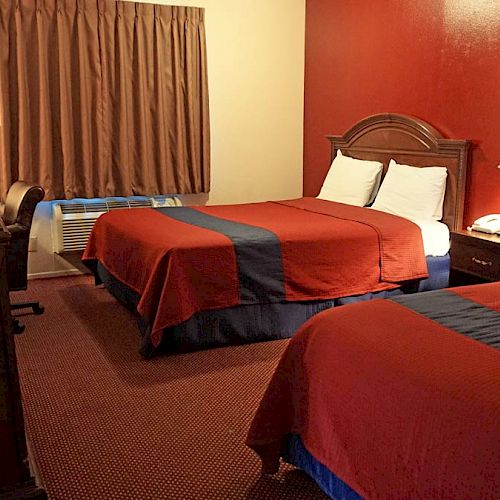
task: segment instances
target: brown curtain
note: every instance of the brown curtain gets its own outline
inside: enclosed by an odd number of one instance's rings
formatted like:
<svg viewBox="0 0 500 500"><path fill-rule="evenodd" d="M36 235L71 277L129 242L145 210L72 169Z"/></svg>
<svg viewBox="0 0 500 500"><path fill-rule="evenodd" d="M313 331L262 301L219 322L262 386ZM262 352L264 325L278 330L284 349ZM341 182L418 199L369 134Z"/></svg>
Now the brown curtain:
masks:
<svg viewBox="0 0 500 500"><path fill-rule="evenodd" d="M47 199L142 194L197 193L209 191L210 166L207 67L203 9L103 0L0 0L0 193L3 197L9 185L18 178L35 182L45 187Z"/></svg>

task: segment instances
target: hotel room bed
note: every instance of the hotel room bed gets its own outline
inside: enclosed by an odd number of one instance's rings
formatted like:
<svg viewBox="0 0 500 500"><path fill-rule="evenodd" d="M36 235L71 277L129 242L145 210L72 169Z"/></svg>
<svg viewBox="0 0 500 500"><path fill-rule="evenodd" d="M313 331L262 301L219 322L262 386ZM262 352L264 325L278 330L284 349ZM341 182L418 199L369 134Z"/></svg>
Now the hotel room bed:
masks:
<svg viewBox="0 0 500 500"><path fill-rule="evenodd" d="M500 282L433 291L348 305L323 312L308 320L292 338L267 388L248 433L247 442L261 457L264 472L273 473L279 466L280 457L308 472L331 498L498 498L500 481Z"/></svg>
<svg viewBox="0 0 500 500"><path fill-rule="evenodd" d="M237 205L113 211L98 218L83 257L96 276L119 300L137 311L142 334L141 353L149 357L160 344L188 348L289 337L301 323L317 312L351 300L365 300L377 294L383 295L439 288L447 285L448 255L426 259L420 230L416 225L400 217L364 208L307 197L296 200ZM390 158L419 167L442 165L448 169L442 222L452 229L461 226L468 141L444 139L429 124L401 115L385 114L372 116L358 123L343 136L330 138L333 157L339 149L354 158L380 161L386 170Z"/></svg>

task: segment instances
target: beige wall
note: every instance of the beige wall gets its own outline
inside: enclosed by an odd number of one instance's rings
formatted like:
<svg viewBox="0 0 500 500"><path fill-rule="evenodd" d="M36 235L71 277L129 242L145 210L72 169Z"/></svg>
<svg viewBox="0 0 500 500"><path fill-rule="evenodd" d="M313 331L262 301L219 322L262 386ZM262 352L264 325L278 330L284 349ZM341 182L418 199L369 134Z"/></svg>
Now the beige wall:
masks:
<svg viewBox="0 0 500 500"><path fill-rule="evenodd" d="M184 203L215 204L238 203L298 197L302 191L304 60L305 0L158 0L153 3L204 7L207 45L211 133L211 191L208 196L184 196ZM52 246L49 203L42 203L37 212L32 231L37 240L35 252L31 252L29 266L30 276L47 276L76 272L75 267L63 258L52 253Z"/></svg>
<svg viewBox="0 0 500 500"><path fill-rule="evenodd" d="M201 7L205 8L211 126L212 174L209 204L249 202L300 196L302 192L302 172L305 0L163 0L155 3Z"/></svg>

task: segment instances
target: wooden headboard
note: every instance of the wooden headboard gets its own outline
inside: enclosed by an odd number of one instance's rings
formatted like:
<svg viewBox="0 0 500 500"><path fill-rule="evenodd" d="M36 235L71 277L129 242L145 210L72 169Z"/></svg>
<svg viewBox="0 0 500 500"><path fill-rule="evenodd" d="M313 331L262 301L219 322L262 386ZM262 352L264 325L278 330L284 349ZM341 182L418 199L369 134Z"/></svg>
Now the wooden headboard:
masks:
<svg viewBox="0 0 500 500"><path fill-rule="evenodd" d="M337 149L349 156L360 159L381 161L384 165L383 176L391 158L399 163L418 167L435 166L445 166L448 171L447 181L442 220L451 230L462 229L466 175L469 155L468 153L471 142L467 140L445 139L435 128L420 119L399 114L385 113L370 116L358 122L342 136L326 136L331 142L331 159L335 157Z"/></svg>

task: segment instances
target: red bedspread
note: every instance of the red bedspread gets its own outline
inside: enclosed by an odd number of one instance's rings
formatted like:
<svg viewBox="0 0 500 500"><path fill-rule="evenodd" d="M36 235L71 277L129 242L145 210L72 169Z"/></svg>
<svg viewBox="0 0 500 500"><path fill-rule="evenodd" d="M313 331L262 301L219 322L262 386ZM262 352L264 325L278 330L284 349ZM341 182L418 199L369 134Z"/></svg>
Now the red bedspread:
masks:
<svg viewBox="0 0 500 500"><path fill-rule="evenodd" d="M394 288L404 281L426 277L427 272L420 231L416 225L404 219L377 211L309 198L296 200L237 205L194 207L196 211L219 218L268 230L279 239L286 301L321 300ZM83 256L83 260L99 260L109 272L141 296L137 310L151 325L151 341L154 346L159 345L163 328L181 323L199 311L234 306L241 303L237 261L232 241L225 234L177 220L153 209L113 210L97 220Z"/></svg>
<svg viewBox="0 0 500 500"><path fill-rule="evenodd" d="M289 433L299 434L307 451L365 498L497 498L500 491L500 350L467 337L393 301L380 299L328 310L310 319L291 340L268 387L249 431L247 442L262 458L265 472L276 471L283 437ZM487 306L486 312L490 317L484 326L500 339L500 329L491 327L493 321L498 325L500 306L500 282L439 292L470 299L473 309L479 303ZM476 312L476 322L482 323L482 314Z"/></svg>

